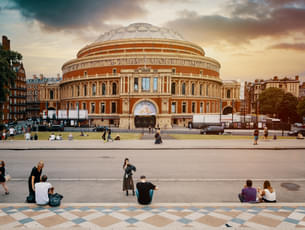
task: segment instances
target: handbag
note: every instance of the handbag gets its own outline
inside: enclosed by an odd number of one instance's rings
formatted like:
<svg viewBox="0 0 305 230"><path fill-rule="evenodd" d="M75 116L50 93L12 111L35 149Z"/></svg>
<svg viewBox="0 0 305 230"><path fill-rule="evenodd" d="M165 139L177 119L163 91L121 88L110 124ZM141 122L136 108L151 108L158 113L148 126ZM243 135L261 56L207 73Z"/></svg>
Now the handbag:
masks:
<svg viewBox="0 0 305 230"><path fill-rule="evenodd" d="M11 177L8 173L5 177L5 181L7 182L7 181L11 180Z"/></svg>
<svg viewBox="0 0 305 230"><path fill-rule="evenodd" d="M55 207L60 206L62 198L63 198L63 196L57 193L53 194L51 194L49 200L49 204L51 207Z"/></svg>

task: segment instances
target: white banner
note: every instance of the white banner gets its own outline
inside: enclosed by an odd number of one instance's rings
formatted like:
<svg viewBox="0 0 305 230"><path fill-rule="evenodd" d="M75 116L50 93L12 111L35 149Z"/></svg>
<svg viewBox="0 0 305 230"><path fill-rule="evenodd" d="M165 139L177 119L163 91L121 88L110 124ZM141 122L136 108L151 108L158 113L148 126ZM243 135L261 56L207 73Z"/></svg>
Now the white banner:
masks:
<svg viewBox="0 0 305 230"><path fill-rule="evenodd" d="M78 111L76 110L69 110L69 116L68 114L69 118L70 119L77 119L78 117Z"/></svg>
<svg viewBox="0 0 305 230"><path fill-rule="evenodd" d="M61 119L67 119L67 110L58 110L58 118Z"/></svg>
<svg viewBox="0 0 305 230"><path fill-rule="evenodd" d="M48 110L48 118L52 119L55 118L55 120L57 116L56 115L56 110Z"/></svg>
<svg viewBox="0 0 305 230"><path fill-rule="evenodd" d="M88 110L79 110L79 119L88 119Z"/></svg>

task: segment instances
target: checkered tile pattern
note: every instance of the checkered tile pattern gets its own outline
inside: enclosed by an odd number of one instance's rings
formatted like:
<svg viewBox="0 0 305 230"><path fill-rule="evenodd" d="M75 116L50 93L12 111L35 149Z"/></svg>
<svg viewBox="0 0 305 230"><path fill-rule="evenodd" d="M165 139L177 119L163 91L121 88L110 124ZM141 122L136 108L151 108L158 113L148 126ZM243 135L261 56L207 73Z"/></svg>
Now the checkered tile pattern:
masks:
<svg viewBox="0 0 305 230"><path fill-rule="evenodd" d="M201 229L213 227L248 227L256 229L277 228L287 229L300 227L305 229L305 207L300 206L296 207L278 206L255 206L257 205L227 207L187 206L162 206L141 206L137 205L131 206L119 206L114 205L104 206L67 206L63 205L57 208L53 208L48 206L42 207L34 205L13 206L2 204L0 207L0 229L23 228L61 228L81 227L89 229L118 228L122 229L129 227L145 229L160 228L178 229L187 227L192 228Z"/></svg>

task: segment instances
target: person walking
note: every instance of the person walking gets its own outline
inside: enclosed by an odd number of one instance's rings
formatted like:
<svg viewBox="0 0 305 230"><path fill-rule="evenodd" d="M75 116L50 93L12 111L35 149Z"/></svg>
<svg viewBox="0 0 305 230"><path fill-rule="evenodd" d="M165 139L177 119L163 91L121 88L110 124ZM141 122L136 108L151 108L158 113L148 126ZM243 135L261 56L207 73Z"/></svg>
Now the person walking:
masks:
<svg viewBox="0 0 305 230"><path fill-rule="evenodd" d="M136 167L130 164L128 158L125 158L123 166L124 171L123 186L123 191L126 191L126 196L128 196L128 190L132 190L133 197L135 195L134 184L132 176L133 175L132 171L136 172Z"/></svg>
<svg viewBox="0 0 305 230"><path fill-rule="evenodd" d="M257 145L258 144L259 130L256 128L254 131L254 143L252 144Z"/></svg>
<svg viewBox="0 0 305 230"><path fill-rule="evenodd" d="M267 140L268 138L268 129L266 125L264 128L264 140Z"/></svg>
<svg viewBox="0 0 305 230"><path fill-rule="evenodd" d="M110 139L113 143L113 140L111 136L111 131L112 133L111 128L109 128L108 130L107 143Z"/></svg>
<svg viewBox="0 0 305 230"><path fill-rule="evenodd" d="M106 138L107 128L105 128L103 133L102 138L104 140L104 144L106 142Z"/></svg>
<svg viewBox="0 0 305 230"><path fill-rule="evenodd" d="M162 139L160 133L160 129L158 129L155 135L155 144L162 144Z"/></svg>
<svg viewBox="0 0 305 230"><path fill-rule="evenodd" d="M35 165L32 170L28 180L29 196L35 197L35 184L40 182L41 180L41 176L42 170L44 166L44 162L43 161L39 161L36 167Z"/></svg>
<svg viewBox="0 0 305 230"><path fill-rule="evenodd" d="M2 161L0 161L0 183L4 189L5 191L5 195L8 195L9 193L7 185L6 187L5 167L5 163L2 159Z"/></svg>

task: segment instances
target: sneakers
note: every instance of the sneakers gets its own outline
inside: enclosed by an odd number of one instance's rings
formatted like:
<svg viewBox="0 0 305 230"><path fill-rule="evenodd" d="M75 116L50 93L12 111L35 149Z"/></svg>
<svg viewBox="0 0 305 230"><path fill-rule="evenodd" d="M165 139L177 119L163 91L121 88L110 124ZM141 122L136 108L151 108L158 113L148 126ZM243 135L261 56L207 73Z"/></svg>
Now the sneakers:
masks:
<svg viewBox="0 0 305 230"><path fill-rule="evenodd" d="M9 192L5 192L5 195L9 195Z"/></svg>

